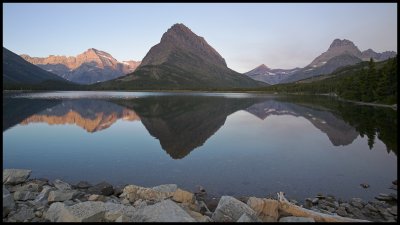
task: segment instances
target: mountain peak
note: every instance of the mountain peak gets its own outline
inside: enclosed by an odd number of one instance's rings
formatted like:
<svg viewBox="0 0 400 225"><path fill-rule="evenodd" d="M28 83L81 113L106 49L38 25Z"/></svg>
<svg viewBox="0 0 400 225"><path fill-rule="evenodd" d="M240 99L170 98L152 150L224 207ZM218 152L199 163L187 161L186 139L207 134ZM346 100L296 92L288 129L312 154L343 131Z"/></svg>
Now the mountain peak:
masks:
<svg viewBox="0 0 400 225"><path fill-rule="evenodd" d="M227 65L225 61L219 53L206 42L204 38L197 35L182 23L177 23L172 26L163 34L159 44L156 45L151 48L147 55L143 58L141 66L150 65L159 65L169 60L168 58L173 56L172 52L185 52L185 54L189 52L200 57L204 60L208 61L213 64L218 64L227 67Z"/></svg>
<svg viewBox="0 0 400 225"><path fill-rule="evenodd" d="M337 38L338 39L334 39L334 40L330 46L330 48L338 47L343 46L355 46L353 42L349 40L345 39L341 40Z"/></svg>
<svg viewBox="0 0 400 225"><path fill-rule="evenodd" d="M175 30L190 30L189 28L182 23L178 23L174 24L174 25L170 27L170 29Z"/></svg>
<svg viewBox="0 0 400 225"><path fill-rule="evenodd" d="M184 24L180 23L176 23L167 30L163 35L161 39L161 42L166 41L191 41L193 38L198 37L195 33L194 33L187 27ZM200 37L201 39L203 38L201 37Z"/></svg>
<svg viewBox="0 0 400 225"><path fill-rule="evenodd" d="M362 52L363 54L366 53L373 54L377 54L375 51L370 48Z"/></svg>
<svg viewBox="0 0 400 225"><path fill-rule="evenodd" d="M271 69L269 67L264 64L262 64L256 68L260 69Z"/></svg>

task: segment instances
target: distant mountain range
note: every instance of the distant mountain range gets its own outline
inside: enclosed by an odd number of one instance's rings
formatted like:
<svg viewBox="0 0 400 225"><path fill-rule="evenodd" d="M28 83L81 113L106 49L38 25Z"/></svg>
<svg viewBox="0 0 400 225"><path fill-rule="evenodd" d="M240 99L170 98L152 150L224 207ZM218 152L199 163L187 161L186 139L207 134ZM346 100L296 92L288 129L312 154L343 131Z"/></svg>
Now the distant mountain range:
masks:
<svg viewBox="0 0 400 225"><path fill-rule="evenodd" d="M174 24L168 31L164 33L159 44L153 46L143 59L141 64L136 71L126 76L107 82L99 84L100 88L121 87L131 89L135 88L154 89L187 89L210 88L228 88L257 87L262 86L267 84L252 79L242 74L236 72L228 68L224 58L213 48L207 43L203 37L199 37L183 24Z"/></svg>
<svg viewBox="0 0 400 225"><path fill-rule="evenodd" d="M296 68L287 70L283 69L271 69L265 65L263 64L244 74L255 80L262 81L272 85L276 84L290 76L294 73L300 70L300 68Z"/></svg>
<svg viewBox="0 0 400 225"><path fill-rule="evenodd" d="M35 85L39 85L47 82L51 82L48 84L59 85L68 85L70 82L54 74L44 70L26 61L22 58L16 54L3 47L3 89L6 87L23 87Z"/></svg>
<svg viewBox="0 0 400 225"><path fill-rule="evenodd" d="M341 40L339 39L335 39L330 46L328 50L313 60L310 64L303 68L296 68L288 70L282 69L271 69L263 64L260 66L244 74L253 79L266 82L270 84L287 83L295 82L304 79L320 75L332 73L338 68L349 65L354 65L362 61L367 61L372 58L376 61L382 61L397 55L397 53L393 51L388 51L381 53L377 53L371 49L361 52L353 42L345 39Z"/></svg>
<svg viewBox="0 0 400 225"><path fill-rule="evenodd" d="M51 55L48 57L42 58L38 57L34 57L24 54L21 55L25 60L47 71L58 75L70 81L81 84L91 84L114 79L132 72L140 65L140 61L126 61L120 62L113 58L109 53L92 48L91 48L80 54L75 57L71 56L57 56Z"/></svg>
<svg viewBox="0 0 400 225"><path fill-rule="evenodd" d="M151 48L142 61L127 61L119 62L108 53L92 48L75 57L59 56L50 55L44 58L34 57L24 54L19 56L3 48L3 84L3 88L16 89L24 88L20 84L30 84L29 90L39 88L31 88L41 82L40 90L49 87L56 89L61 86L52 86L56 82L69 81L86 86L74 85L74 89L101 90L139 90L154 89L158 90L175 89L201 90L243 88L253 88L282 83L290 83L325 74L329 74L341 67L355 64L372 58L376 61L382 61L397 56L397 52L389 51L378 53L370 49L361 52L351 41L344 39L335 39L326 52L314 59L310 64L303 68L285 69L272 69L263 64L243 75L228 68L224 58L201 37L192 32L189 28L182 24L175 24L163 34L159 43Z"/></svg>

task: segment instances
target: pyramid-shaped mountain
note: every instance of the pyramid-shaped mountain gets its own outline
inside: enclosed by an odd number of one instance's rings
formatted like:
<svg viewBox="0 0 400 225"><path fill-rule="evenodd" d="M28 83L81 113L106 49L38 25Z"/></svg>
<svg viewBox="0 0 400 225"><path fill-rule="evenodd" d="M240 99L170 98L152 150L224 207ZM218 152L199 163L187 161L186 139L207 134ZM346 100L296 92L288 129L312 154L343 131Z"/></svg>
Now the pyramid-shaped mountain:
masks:
<svg viewBox="0 0 400 225"><path fill-rule="evenodd" d="M256 86L268 85L262 82L256 81L246 76L229 69L224 59L218 52L207 43L203 37L199 37L183 24L175 24L163 34L160 43L152 47L143 59L141 65L132 73L125 76L99 85L104 87L129 88L158 89L189 89L212 88L258 87Z"/></svg>

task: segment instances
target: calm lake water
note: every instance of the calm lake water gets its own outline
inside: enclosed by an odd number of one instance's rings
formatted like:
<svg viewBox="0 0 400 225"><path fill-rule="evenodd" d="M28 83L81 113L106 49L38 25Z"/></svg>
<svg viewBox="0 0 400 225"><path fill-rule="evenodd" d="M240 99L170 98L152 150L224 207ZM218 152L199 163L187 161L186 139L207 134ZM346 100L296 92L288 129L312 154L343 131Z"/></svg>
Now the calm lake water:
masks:
<svg viewBox="0 0 400 225"><path fill-rule="evenodd" d="M3 168L24 168L32 170L32 177L58 178L73 183L84 180L94 183L106 181L115 185L132 184L148 187L162 184L175 183L183 189L195 191L198 185L203 186L209 194L216 196L224 195L264 197L283 190L287 197L302 200L320 193L331 194L345 199L359 197L369 200L381 193L388 193L391 182L397 178L397 117L394 109L362 106L337 101L328 97L303 97L230 93L166 93L124 92L39 92L31 93L6 94L3 98ZM360 183L368 183L371 187L367 189L360 188Z"/></svg>

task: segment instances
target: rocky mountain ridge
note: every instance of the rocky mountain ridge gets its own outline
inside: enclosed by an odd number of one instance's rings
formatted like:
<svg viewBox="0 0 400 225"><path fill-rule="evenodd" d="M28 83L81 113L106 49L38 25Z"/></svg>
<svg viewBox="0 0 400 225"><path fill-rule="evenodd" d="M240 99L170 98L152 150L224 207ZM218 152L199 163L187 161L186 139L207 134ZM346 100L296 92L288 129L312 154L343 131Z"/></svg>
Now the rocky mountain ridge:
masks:
<svg viewBox="0 0 400 225"><path fill-rule="evenodd" d="M120 62L118 61L108 53L94 48L89 48L89 49L75 57L71 56L58 56L52 55L43 58L39 57L34 57L24 54L20 56L31 63L40 67L45 70L56 74L70 81L82 84L89 84L108 80L116 78L132 72L140 65L140 61L132 61L134 60Z"/></svg>
<svg viewBox="0 0 400 225"><path fill-rule="evenodd" d="M370 49L361 52L357 46L352 41L345 39L335 39L331 44L327 50L313 60L310 64L303 68L298 68L287 70L275 69L271 69L260 66L244 74L252 78L253 79L263 81L272 84L296 82L296 81L324 74L328 74L343 66L354 65L362 61L368 61L371 57L375 61L382 61L397 55L397 53L393 51L387 51L380 53L378 53Z"/></svg>

